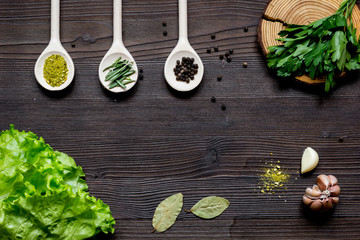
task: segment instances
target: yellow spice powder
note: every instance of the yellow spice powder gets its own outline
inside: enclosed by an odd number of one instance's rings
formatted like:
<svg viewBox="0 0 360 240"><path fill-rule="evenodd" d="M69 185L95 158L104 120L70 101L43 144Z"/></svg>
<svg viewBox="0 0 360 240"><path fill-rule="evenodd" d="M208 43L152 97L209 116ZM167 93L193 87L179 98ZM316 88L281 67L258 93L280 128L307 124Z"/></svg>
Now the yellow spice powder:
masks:
<svg viewBox="0 0 360 240"><path fill-rule="evenodd" d="M268 164L266 163L267 165L268 166L262 169L262 173L260 175L260 179L258 187L259 188L261 193L266 194L274 194L276 190L277 191L281 189L286 190L286 188L285 184L289 181L290 177L290 175L285 172L279 164L275 164L271 163ZM280 163L279 160L278 163Z"/></svg>

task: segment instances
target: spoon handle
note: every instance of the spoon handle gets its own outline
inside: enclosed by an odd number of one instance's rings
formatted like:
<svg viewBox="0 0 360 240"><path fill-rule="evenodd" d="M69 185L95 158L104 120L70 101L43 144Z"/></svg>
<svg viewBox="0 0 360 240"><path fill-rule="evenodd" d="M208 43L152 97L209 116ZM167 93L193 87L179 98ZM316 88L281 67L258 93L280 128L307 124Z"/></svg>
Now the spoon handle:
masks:
<svg viewBox="0 0 360 240"><path fill-rule="evenodd" d="M188 34L187 9L187 0L179 0L179 41L183 41L188 42Z"/></svg>
<svg viewBox="0 0 360 240"><path fill-rule="evenodd" d="M115 44L115 42L122 43L122 0L114 0L113 5L114 5L113 8L113 40Z"/></svg>
<svg viewBox="0 0 360 240"><path fill-rule="evenodd" d="M60 0L51 0L51 32L50 41L55 41L60 43L60 31L59 27L60 21Z"/></svg>

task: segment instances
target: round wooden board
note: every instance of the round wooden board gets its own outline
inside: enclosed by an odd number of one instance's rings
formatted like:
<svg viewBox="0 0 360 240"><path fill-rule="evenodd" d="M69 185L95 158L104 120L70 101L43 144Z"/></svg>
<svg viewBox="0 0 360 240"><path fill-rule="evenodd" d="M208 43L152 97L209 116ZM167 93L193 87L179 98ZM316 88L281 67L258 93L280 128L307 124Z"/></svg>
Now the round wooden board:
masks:
<svg viewBox="0 0 360 240"><path fill-rule="evenodd" d="M291 24L306 25L312 22L329 16L335 13L343 0L270 0L258 27L258 40L261 46L263 53L265 56L269 53L268 48L270 46L279 45L283 44L275 39L279 38L278 33L285 28L282 23ZM357 30L358 37L360 34L360 11L357 5L355 5L353 12L352 18L354 26ZM312 79L306 75L296 77L296 79L309 84L317 84L325 82L325 79Z"/></svg>

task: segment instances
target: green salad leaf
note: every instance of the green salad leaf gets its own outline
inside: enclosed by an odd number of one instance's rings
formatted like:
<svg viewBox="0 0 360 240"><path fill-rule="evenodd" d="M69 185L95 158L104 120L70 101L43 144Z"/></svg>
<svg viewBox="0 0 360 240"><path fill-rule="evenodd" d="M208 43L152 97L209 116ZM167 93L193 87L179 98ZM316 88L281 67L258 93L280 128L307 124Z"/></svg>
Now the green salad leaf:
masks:
<svg viewBox="0 0 360 240"><path fill-rule="evenodd" d="M46 144L43 138L38 138L33 132L20 132L10 125L10 129L0 133L0 239L14 240L19 239L49 239L80 240L89 238L101 232L113 234L115 221L111 214L109 206L89 195L87 191L88 187L84 179L84 173L81 167L76 165L75 161L70 156L54 150Z"/></svg>

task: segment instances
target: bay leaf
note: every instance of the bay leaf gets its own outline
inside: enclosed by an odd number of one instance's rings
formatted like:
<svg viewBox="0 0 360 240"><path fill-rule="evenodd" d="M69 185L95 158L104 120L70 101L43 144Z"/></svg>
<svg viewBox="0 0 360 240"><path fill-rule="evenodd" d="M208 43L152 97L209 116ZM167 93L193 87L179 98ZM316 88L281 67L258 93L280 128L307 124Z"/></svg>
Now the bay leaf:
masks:
<svg viewBox="0 0 360 240"><path fill-rule="evenodd" d="M227 209L230 204L228 200L224 198L215 196L211 196L203 198L199 201L193 206L189 212L191 212L197 216L204 219L210 219L214 218L218 216L226 209Z"/></svg>
<svg viewBox="0 0 360 240"><path fill-rule="evenodd" d="M167 198L160 203L156 209L154 213L152 224L154 229L154 231L163 232L167 230L169 228L175 223L176 219L180 212L182 208L183 204L183 196L181 193L177 193Z"/></svg>

